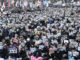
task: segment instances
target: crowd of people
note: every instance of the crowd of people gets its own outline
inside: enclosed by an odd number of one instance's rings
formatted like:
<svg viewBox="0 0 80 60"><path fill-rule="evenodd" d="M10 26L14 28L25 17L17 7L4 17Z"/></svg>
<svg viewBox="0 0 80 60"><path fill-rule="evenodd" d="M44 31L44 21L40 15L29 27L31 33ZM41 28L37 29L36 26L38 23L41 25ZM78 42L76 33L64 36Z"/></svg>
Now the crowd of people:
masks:
<svg viewBox="0 0 80 60"><path fill-rule="evenodd" d="M23 12L19 14L20 13L12 13L8 14L4 15L6 14L1 14L0 21L0 60L2 59L3 60L60 60L64 59L71 60L76 60L80 59L80 21L79 17L74 17L74 14L70 15L69 17L65 17L64 14L63 10L57 9L57 10L52 9L53 13L50 11L45 10L43 11L28 12L26 13ZM61 11L56 11L59 10Z"/></svg>

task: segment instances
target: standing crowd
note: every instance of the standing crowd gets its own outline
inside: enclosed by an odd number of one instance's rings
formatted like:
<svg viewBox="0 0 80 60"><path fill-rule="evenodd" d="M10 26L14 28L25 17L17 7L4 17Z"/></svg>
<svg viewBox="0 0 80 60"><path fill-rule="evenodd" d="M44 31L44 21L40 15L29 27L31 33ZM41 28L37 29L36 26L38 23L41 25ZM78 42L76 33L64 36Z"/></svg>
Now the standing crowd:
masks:
<svg viewBox="0 0 80 60"><path fill-rule="evenodd" d="M64 19L64 16L58 16L64 13L61 13L55 16L56 15L51 15L53 14L48 12L50 11L46 11L40 12L41 11L36 11L34 12L27 12L27 14L24 13L24 12L20 14L18 13L14 13L3 15L1 15L0 20L0 60L2 59L3 60L60 60L64 59L71 60L76 60L80 59L80 19L75 17L65 17ZM58 13L57 11L56 13ZM54 12L55 14L55 11Z"/></svg>

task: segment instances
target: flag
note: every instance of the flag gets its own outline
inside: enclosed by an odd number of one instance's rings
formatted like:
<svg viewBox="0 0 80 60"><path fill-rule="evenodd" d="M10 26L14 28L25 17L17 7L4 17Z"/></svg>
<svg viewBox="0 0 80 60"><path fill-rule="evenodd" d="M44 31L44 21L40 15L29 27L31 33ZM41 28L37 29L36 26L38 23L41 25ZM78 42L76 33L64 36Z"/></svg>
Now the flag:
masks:
<svg viewBox="0 0 80 60"><path fill-rule="evenodd" d="M3 2L4 6L6 6L6 0L4 0L4 4Z"/></svg>
<svg viewBox="0 0 80 60"><path fill-rule="evenodd" d="M28 6L28 2L26 1L25 0L23 4L25 8L26 7Z"/></svg>
<svg viewBox="0 0 80 60"><path fill-rule="evenodd" d="M10 0L8 0L8 8L10 8Z"/></svg>
<svg viewBox="0 0 80 60"><path fill-rule="evenodd" d="M13 0L11 2L11 3L14 8L14 5L15 1Z"/></svg>
<svg viewBox="0 0 80 60"><path fill-rule="evenodd" d="M38 0L36 3L37 8L39 5L40 7L42 3L41 2L41 1Z"/></svg>

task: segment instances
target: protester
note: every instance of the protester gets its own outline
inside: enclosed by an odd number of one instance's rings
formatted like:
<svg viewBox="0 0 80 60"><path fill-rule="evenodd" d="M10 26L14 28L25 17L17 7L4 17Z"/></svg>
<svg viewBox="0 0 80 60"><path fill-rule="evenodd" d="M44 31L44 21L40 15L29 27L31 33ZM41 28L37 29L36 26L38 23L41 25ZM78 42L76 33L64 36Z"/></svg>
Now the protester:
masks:
<svg viewBox="0 0 80 60"><path fill-rule="evenodd" d="M79 39L80 35L80 20L78 18L80 17L75 18L77 17L74 16L78 14L72 14L74 15L67 14L71 12L70 8L68 8L68 12L67 10L65 17L64 14L64 9L62 8L55 8L49 7L47 10L37 11L28 12L28 10L26 14L23 10L21 13L8 13L4 14L2 13L0 20L0 59L1 59L5 60L3 59L13 60L17 59L26 60L56 60L56 59L58 60L67 59L71 60L78 59L80 58L79 55L80 57L80 40L79 42L80 38ZM25 3L27 3L26 1ZM18 6L17 8L19 8Z"/></svg>

